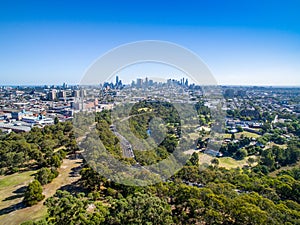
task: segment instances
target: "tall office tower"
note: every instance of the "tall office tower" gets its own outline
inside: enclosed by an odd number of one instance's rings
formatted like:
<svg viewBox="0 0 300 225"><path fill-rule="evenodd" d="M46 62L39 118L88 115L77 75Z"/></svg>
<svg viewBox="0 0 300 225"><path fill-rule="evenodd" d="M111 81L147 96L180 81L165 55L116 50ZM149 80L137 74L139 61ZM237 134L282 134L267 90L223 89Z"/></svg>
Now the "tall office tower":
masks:
<svg viewBox="0 0 300 225"><path fill-rule="evenodd" d="M131 87L135 87L135 81L132 80L131 85Z"/></svg>
<svg viewBox="0 0 300 225"><path fill-rule="evenodd" d="M185 86L188 86L188 79L186 79L185 84Z"/></svg>
<svg viewBox="0 0 300 225"><path fill-rule="evenodd" d="M63 87L62 85L63 89L67 89L68 87L69 86L65 83L63 83Z"/></svg>
<svg viewBox="0 0 300 225"><path fill-rule="evenodd" d="M116 86L118 86L119 82L119 78L117 74L116 79L116 84L115 82Z"/></svg>
<svg viewBox="0 0 300 225"><path fill-rule="evenodd" d="M137 78L136 85L137 88L141 88L143 83L143 80L141 78Z"/></svg>
<svg viewBox="0 0 300 225"><path fill-rule="evenodd" d="M153 86L154 82L154 81L150 79L149 82L149 86Z"/></svg>

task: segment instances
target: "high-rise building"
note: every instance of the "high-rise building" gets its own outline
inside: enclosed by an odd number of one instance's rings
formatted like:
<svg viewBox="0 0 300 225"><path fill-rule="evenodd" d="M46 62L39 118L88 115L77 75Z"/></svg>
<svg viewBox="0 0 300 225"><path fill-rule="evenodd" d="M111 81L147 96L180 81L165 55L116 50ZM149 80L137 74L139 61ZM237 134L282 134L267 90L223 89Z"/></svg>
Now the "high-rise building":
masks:
<svg viewBox="0 0 300 225"><path fill-rule="evenodd" d="M188 86L188 79L186 77L185 86Z"/></svg>
<svg viewBox="0 0 300 225"><path fill-rule="evenodd" d="M136 85L137 88L141 88L143 84L143 80L141 78L137 78Z"/></svg>
<svg viewBox="0 0 300 225"><path fill-rule="evenodd" d="M119 78L117 74L116 79L116 86L118 86L119 82Z"/></svg>
<svg viewBox="0 0 300 225"><path fill-rule="evenodd" d="M63 89L67 89L68 87L69 86L65 83L63 83L63 87L62 85Z"/></svg>
<svg viewBox="0 0 300 225"><path fill-rule="evenodd" d="M86 96L86 90L82 89L80 89L80 97L83 98Z"/></svg>
<svg viewBox="0 0 300 225"><path fill-rule="evenodd" d="M135 87L135 82L136 81L132 80L131 87Z"/></svg>
<svg viewBox="0 0 300 225"><path fill-rule="evenodd" d="M66 99L66 91L62 90L58 93L58 97L61 98Z"/></svg>
<svg viewBox="0 0 300 225"><path fill-rule="evenodd" d="M154 82L154 81L150 79L149 82L149 86L153 86Z"/></svg>
<svg viewBox="0 0 300 225"><path fill-rule="evenodd" d="M73 97L77 98L80 97L80 91L78 90L73 90L72 94L72 98Z"/></svg>
<svg viewBox="0 0 300 225"><path fill-rule="evenodd" d="M47 95L48 100L52 100L50 101L56 100L57 96L56 98L56 93L57 93L56 89L53 89L49 91Z"/></svg>

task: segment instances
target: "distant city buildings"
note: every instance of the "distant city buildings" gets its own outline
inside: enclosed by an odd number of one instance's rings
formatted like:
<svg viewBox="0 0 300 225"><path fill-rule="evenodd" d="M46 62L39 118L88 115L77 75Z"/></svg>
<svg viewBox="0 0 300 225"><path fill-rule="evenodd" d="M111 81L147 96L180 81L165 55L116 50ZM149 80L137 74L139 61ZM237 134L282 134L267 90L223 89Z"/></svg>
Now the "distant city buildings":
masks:
<svg viewBox="0 0 300 225"><path fill-rule="evenodd" d="M207 101L201 86L189 83L188 78L174 79L169 79L165 82L159 81L155 81L147 77L143 78L138 78L129 84L123 84L119 76L116 76L114 82L105 82L104 84L86 87L76 85L70 86L65 83L60 86L10 87L0 87L0 128L8 130L27 131L34 126L43 126L54 123L54 117L58 117L61 122L70 119L78 111L84 110L93 112L112 108L116 105L122 102L134 103L142 100L153 101L161 101L181 103L194 103L200 100L205 102L203 104L211 109L215 108L218 102ZM293 88L240 87L229 86L225 86L220 89L224 96L222 103L222 110L231 113L233 118L228 118L225 125L228 130L233 133L240 127L251 132L257 132L257 130L262 128L264 124L261 122L264 118L263 112L285 112L292 114L300 115L300 103L294 101L295 97L299 95L299 89ZM233 119L237 110L241 118L240 122ZM207 89L206 95L213 95L210 89Z"/></svg>
<svg viewBox="0 0 300 225"><path fill-rule="evenodd" d="M57 95L56 97L57 93L57 90L55 89L53 89L49 91L47 95L48 99L48 100L53 101L57 99Z"/></svg>

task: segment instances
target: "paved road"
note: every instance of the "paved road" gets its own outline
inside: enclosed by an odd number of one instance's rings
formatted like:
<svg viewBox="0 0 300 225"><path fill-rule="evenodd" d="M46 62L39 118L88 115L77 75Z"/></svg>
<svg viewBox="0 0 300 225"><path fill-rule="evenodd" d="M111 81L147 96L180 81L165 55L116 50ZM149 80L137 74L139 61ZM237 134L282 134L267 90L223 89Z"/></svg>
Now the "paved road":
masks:
<svg viewBox="0 0 300 225"><path fill-rule="evenodd" d="M128 140L126 138L116 131L116 127L115 129L114 125L111 125L110 127L113 132L118 138L120 141L121 148L122 150L123 157L128 158L133 158L135 157L133 151L132 146Z"/></svg>

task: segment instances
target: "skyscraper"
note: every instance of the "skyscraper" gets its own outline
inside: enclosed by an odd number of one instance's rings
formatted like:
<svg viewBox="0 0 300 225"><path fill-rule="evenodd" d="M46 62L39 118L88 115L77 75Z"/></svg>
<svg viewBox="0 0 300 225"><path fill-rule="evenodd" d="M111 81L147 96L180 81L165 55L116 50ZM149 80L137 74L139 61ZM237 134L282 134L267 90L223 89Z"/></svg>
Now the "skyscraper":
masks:
<svg viewBox="0 0 300 225"><path fill-rule="evenodd" d="M116 77L116 81L115 85L118 86L119 82L119 78L117 74Z"/></svg>
<svg viewBox="0 0 300 225"><path fill-rule="evenodd" d="M141 78L137 78L136 85L137 88L141 88L143 83L143 80Z"/></svg>

